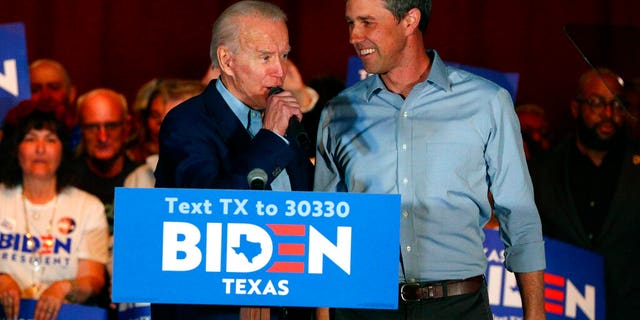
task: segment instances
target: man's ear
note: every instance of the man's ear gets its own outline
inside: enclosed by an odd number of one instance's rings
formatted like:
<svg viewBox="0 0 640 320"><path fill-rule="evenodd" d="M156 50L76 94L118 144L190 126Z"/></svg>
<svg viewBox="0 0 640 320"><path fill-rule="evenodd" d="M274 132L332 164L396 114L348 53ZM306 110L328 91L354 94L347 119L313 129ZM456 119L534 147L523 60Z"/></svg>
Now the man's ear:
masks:
<svg viewBox="0 0 640 320"><path fill-rule="evenodd" d="M421 14L420 10L416 8L411 8L405 15L401 23L403 23L406 29L408 35L414 32L418 29L420 20L421 18Z"/></svg>
<svg viewBox="0 0 640 320"><path fill-rule="evenodd" d="M571 113L574 119L577 119L580 112L580 104L576 101L575 97L574 99L572 99L570 107L571 109Z"/></svg>
<svg viewBox="0 0 640 320"><path fill-rule="evenodd" d="M233 75L232 67L233 65L233 54L229 48L229 47L222 45L217 48L216 54L217 52L218 61L221 73Z"/></svg>
<svg viewBox="0 0 640 320"><path fill-rule="evenodd" d="M76 100L77 96L77 88L73 85L71 85L69 89L69 103L73 105L75 105Z"/></svg>

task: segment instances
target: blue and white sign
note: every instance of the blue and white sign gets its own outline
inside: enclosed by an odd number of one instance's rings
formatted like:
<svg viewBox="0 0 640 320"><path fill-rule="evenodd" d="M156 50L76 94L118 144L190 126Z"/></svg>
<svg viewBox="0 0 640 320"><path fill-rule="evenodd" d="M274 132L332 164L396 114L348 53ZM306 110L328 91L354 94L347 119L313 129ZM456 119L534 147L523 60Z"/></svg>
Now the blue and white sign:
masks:
<svg viewBox="0 0 640 320"><path fill-rule="evenodd" d="M10 24L0 24L0 121L1 123L9 109L16 105L21 101L31 97L28 63L24 23L12 23Z"/></svg>
<svg viewBox="0 0 640 320"><path fill-rule="evenodd" d="M388 309L397 308L398 291L400 195L385 195L338 193L187 189L140 189L116 188L115 207L113 301L118 302L134 302L271 306L319 306Z"/></svg>
<svg viewBox="0 0 640 320"><path fill-rule="evenodd" d="M550 238L545 238L545 251L547 266L544 276L544 294L546 315L548 320L573 319L605 319L604 263L602 256L575 246L570 245ZM488 261L488 268L486 274L490 303L495 320L514 320L523 319L522 305L515 275L504 268L504 247L499 238L498 231L494 230L485 230L486 237L485 244L485 249ZM580 261L580 266L576 266L576 261Z"/></svg>

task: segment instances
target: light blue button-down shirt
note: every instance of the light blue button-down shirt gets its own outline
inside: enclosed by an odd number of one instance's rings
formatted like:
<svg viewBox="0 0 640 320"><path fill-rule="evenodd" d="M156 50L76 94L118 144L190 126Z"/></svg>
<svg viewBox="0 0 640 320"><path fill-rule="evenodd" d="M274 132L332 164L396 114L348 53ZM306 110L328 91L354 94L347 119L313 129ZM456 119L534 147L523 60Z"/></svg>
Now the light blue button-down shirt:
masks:
<svg viewBox="0 0 640 320"><path fill-rule="evenodd" d="M252 109L247 106L229 92L228 90L221 81L216 81L216 88L232 111L236 115L243 125L248 131L252 138L254 137L262 127L262 116L260 112ZM279 191L291 191L291 186L288 174L285 169L273 180L270 186L272 190ZM285 141L289 143L284 137L280 137Z"/></svg>
<svg viewBox="0 0 640 320"><path fill-rule="evenodd" d="M485 273L487 262L483 249L484 234L483 227L490 219L491 209L487 194L491 191L495 200L495 213L501 225L501 235L506 247L506 268L515 272L527 272L545 269L544 247L539 216L534 202L532 185L526 164L518 122L509 93L490 81L456 68L446 66L434 50L429 79L416 85L405 99L397 94L388 91L378 75L372 76L345 90L328 104L321 117L318 135L318 152L316 158L315 190L392 194L401 194L401 250L406 280L430 281L467 278ZM405 276L401 270L399 279L404 282Z"/></svg>

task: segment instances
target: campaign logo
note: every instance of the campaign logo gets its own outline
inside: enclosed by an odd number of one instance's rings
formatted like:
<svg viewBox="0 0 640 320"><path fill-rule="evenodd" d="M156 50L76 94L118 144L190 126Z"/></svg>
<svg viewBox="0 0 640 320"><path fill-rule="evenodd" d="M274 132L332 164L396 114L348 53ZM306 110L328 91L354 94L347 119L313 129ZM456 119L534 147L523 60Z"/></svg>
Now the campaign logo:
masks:
<svg viewBox="0 0 640 320"><path fill-rule="evenodd" d="M545 273L544 277L545 289L544 293L545 303L545 312L553 314L566 316L567 318L576 319L578 316L578 311L582 312L588 319L595 319L596 315L596 287L591 284L584 284L583 288L581 289L569 279L562 276L549 273Z"/></svg>
<svg viewBox="0 0 640 320"><path fill-rule="evenodd" d="M26 44L25 29L23 23L0 24L0 121L3 120L5 115L9 109L18 104L22 100L27 99L31 96Z"/></svg>
<svg viewBox="0 0 640 320"><path fill-rule="evenodd" d="M582 249L550 239L545 238L545 247L547 266L544 276L544 289L545 309L548 319L599 319L604 318L604 303L603 264L602 257ZM515 275L504 268L504 249L497 232L493 230L485 230L486 237L485 250L488 261L488 266L486 274L489 298L495 320L513 320L522 319L522 303ZM586 261L591 268L576 268L571 259Z"/></svg>
<svg viewBox="0 0 640 320"><path fill-rule="evenodd" d="M296 273L323 274L323 260L325 256L336 264L346 274L350 274L351 262L351 227L337 227L337 240L335 244L311 225L291 224L266 224L266 229L258 225L245 223L207 223L204 254L199 246L202 239L202 234L196 225L185 222L164 222L162 265L162 271L190 271L200 266L204 260L206 272L225 272L252 273L269 267L264 271L271 273ZM223 255L226 259L223 266Z"/></svg>
<svg viewBox="0 0 640 320"><path fill-rule="evenodd" d="M72 239L70 238L62 239L54 237L51 235L45 235L33 237L29 237L25 234L15 233L16 234L0 233L0 250L12 250L27 253L38 252L42 254L58 254L63 252L70 253L72 246ZM30 247L28 244L29 238L34 242L34 246Z"/></svg>

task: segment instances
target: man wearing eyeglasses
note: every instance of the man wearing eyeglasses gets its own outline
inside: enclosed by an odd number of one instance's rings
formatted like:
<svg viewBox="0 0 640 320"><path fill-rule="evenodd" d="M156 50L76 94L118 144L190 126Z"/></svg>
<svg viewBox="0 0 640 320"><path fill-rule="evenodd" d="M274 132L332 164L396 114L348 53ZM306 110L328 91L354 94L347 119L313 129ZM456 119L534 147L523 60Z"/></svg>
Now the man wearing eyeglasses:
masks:
<svg viewBox="0 0 640 320"><path fill-rule="evenodd" d="M583 74L579 81L577 94L571 103L571 112L577 124L575 135L561 143L548 155L532 166L532 172L536 201L542 220L543 234L602 254L605 262L606 319L631 319L640 314L640 278L636 275L640 262L640 201L640 150L637 145L626 138L625 131L626 110L619 95L623 87L622 79L609 69L593 69Z"/></svg>
<svg viewBox="0 0 640 320"><path fill-rule="evenodd" d="M129 129L128 122L129 116L126 100L124 96L110 89L99 88L82 95L78 100L78 112L82 138L80 149L79 180L78 187L98 197L104 204L107 211L107 217L112 231L113 225L113 210L114 188L123 185L125 177L134 170L138 164L131 161L125 156L125 148Z"/></svg>
<svg viewBox="0 0 640 320"><path fill-rule="evenodd" d="M113 209L115 187L122 187L126 178L139 164L132 161L124 154L129 132L129 116L126 98L121 94L113 90L104 88L99 88L90 91L79 97L77 103L77 111L81 133L81 142L78 152L78 162L77 187L98 197L104 204L111 236L113 235L114 214ZM105 290L98 305L105 307L110 305L109 293ZM109 308L109 319L117 319L117 311ZM110 267L108 276L111 276Z"/></svg>

